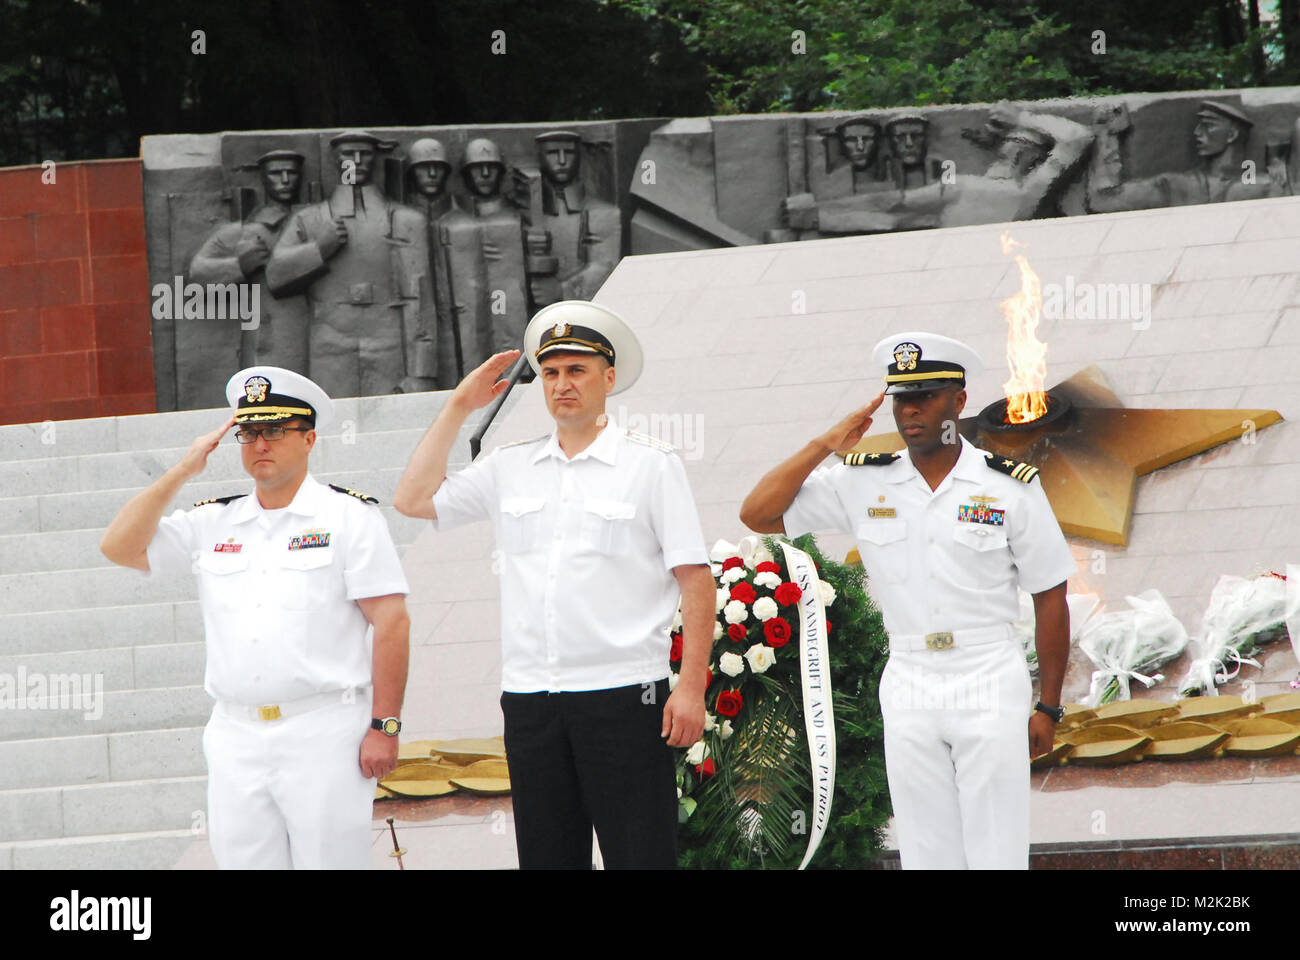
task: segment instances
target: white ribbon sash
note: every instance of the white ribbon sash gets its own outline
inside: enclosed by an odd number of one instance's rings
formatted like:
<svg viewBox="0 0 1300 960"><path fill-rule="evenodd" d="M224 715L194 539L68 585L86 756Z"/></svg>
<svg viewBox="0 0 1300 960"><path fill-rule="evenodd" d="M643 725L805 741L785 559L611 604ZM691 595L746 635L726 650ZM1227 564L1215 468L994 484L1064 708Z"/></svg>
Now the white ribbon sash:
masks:
<svg viewBox="0 0 1300 960"><path fill-rule="evenodd" d="M812 775L813 805L807 850L799 867L804 869L815 854L828 824L834 789L836 765L836 745L826 622L817 573L810 555L781 540L790 581L801 587L802 597L798 603L800 658L804 716Z"/></svg>

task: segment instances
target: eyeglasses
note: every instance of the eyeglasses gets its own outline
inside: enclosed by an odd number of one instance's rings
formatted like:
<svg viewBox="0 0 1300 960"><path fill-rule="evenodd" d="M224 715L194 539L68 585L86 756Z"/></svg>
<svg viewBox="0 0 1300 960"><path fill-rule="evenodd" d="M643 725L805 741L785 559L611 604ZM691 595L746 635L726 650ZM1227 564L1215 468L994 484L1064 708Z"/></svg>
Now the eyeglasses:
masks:
<svg viewBox="0 0 1300 960"><path fill-rule="evenodd" d="M241 427L235 431L235 437L238 443L243 444L254 443L259 437L263 437L268 441L277 441L283 439L287 431L306 432L314 428L292 427L287 427L280 425L272 425L260 428Z"/></svg>

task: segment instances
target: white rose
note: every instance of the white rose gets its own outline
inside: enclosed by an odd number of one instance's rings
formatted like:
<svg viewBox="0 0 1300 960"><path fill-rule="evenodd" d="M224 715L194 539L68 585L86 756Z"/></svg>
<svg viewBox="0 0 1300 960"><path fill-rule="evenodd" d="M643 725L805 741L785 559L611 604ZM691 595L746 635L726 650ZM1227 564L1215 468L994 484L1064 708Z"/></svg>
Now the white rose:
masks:
<svg viewBox="0 0 1300 960"><path fill-rule="evenodd" d="M743 579L746 576L747 572L743 566L733 567L723 572L720 579L723 584L731 584Z"/></svg>
<svg viewBox="0 0 1300 960"><path fill-rule="evenodd" d="M740 623L748 619L748 614L747 609L744 603L738 600L732 600L725 605L724 614L727 621L730 624Z"/></svg>
<svg viewBox="0 0 1300 960"><path fill-rule="evenodd" d="M782 581L779 575L770 571L764 571L756 575L753 581L755 585L774 590Z"/></svg>
<svg viewBox="0 0 1300 960"><path fill-rule="evenodd" d="M674 672L670 672L668 683L670 691L674 690L680 679L680 675Z"/></svg>
<svg viewBox="0 0 1300 960"><path fill-rule="evenodd" d="M709 754L708 747L704 741L700 740L690 747L686 754L685 758L687 763L693 765L700 765Z"/></svg>
<svg viewBox="0 0 1300 960"><path fill-rule="evenodd" d="M731 721L729 719L723 721L719 728L719 735L722 740L726 740L730 738L734 732Z"/></svg>
<svg viewBox="0 0 1300 960"><path fill-rule="evenodd" d="M674 616L671 627L671 631L678 631L683 625L681 610L680 605Z"/></svg>
<svg viewBox="0 0 1300 960"><path fill-rule="evenodd" d="M837 596L835 589L829 582L823 580L819 580L819 590L823 606L828 607L833 604Z"/></svg>
<svg viewBox="0 0 1300 960"><path fill-rule="evenodd" d="M732 677L738 676L744 672L744 661L741 656L730 652L722 654L719 659L718 665L721 672Z"/></svg>
<svg viewBox="0 0 1300 960"><path fill-rule="evenodd" d="M760 621L765 622L778 615L778 607L776 601L768 597L764 597L757 600L753 606L753 611L755 615Z"/></svg>
<svg viewBox="0 0 1300 960"><path fill-rule="evenodd" d="M766 672L776 660L773 648L763 644L757 644L750 647L744 655L744 659L749 662L752 671L757 675Z"/></svg>
<svg viewBox="0 0 1300 960"><path fill-rule="evenodd" d="M722 624L715 619L713 634L713 640L716 641L720 639L723 633Z"/></svg>
<svg viewBox="0 0 1300 960"><path fill-rule="evenodd" d="M706 712L706 715L704 725L704 732L711 732L717 728L716 716Z"/></svg>
<svg viewBox="0 0 1300 960"><path fill-rule="evenodd" d="M719 588L716 593L716 603L715 612L721 612L728 601L729 597L729 591Z"/></svg>
<svg viewBox="0 0 1300 960"><path fill-rule="evenodd" d="M679 800L682 798L683 794L682 788L681 787L677 787L677 796Z"/></svg>

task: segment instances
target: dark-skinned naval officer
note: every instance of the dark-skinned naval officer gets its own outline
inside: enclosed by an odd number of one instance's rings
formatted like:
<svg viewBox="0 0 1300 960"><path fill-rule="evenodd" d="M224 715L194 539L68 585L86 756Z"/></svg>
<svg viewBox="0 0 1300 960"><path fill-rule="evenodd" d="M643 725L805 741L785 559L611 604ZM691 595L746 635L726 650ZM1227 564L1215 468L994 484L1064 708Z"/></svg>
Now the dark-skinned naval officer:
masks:
<svg viewBox="0 0 1300 960"><path fill-rule="evenodd" d="M1077 569L1033 467L977 449L958 435L957 422L966 402L966 376L982 369L977 354L963 343L934 334L905 331L880 341L872 356L887 371L885 391L763 477L743 503L740 519L754 531L795 536L818 530L839 530L854 535L890 639L890 656L881 680L887 774L903 868L1027 868L1029 841L1029 757L1048 750L1061 715L1060 694L1068 652L1066 581ZM894 419L907 447L895 454L846 454L832 465L820 466L830 454L853 447L865 434L886 394L892 397ZM1042 699L1035 705L1024 653L1010 626L1018 616L1018 587L1033 594Z"/></svg>

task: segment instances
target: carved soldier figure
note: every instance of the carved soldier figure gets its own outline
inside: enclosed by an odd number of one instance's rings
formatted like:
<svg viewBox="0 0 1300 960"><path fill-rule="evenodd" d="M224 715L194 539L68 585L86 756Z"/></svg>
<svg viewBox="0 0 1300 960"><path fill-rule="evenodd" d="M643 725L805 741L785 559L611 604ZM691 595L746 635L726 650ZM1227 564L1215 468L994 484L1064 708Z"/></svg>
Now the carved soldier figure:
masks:
<svg viewBox="0 0 1300 960"><path fill-rule="evenodd" d="M443 219L457 209L452 195L447 189L452 167L442 142L433 138L422 138L412 143L407 158L408 177L413 190L409 200L426 218L428 224L429 246L437 314L438 381L441 388L452 389L463 375L464 367L450 278L449 246Z"/></svg>
<svg viewBox="0 0 1300 960"><path fill-rule="evenodd" d="M542 176L540 213L530 208L530 227L529 250L533 267L530 283L534 304L539 307L559 300L591 299L617 264L621 254L622 218L617 206L587 194L581 178L581 137L572 131L551 131L535 137Z"/></svg>
<svg viewBox="0 0 1300 960"><path fill-rule="evenodd" d="M929 121L919 113L906 113L894 117L885 124L885 130L890 146L890 152L885 161L887 177L897 189L903 190L923 186L938 181L941 175L943 162L940 158L928 156Z"/></svg>
<svg viewBox="0 0 1300 960"><path fill-rule="evenodd" d="M1266 171L1248 172L1243 165L1246 158L1246 145L1253 123L1247 114L1231 105L1205 100L1199 106L1192 135L1198 160L1197 167L1186 171L1169 173L1130 182L1115 183L1117 168L1114 156L1104 157L1099 153L1094 159L1087 199L1089 209L1094 213L1240 200L1286 195L1285 173L1276 178ZM1128 124L1124 121L1118 132L1128 130Z"/></svg>
<svg viewBox="0 0 1300 960"><path fill-rule="evenodd" d="M944 227L1027 219L1042 215L1068 175L1079 165L1095 136L1087 127L1060 116L1029 113L1004 104L993 109L982 131L968 131L964 134L978 144L994 148L998 153L984 175L957 174L955 184L934 183L911 190L865 195L820 205L817 228L829 232L857 232L886 229L908 229L935 225Z"/></svg>
<svg viewBox="0 0 1300 960"><path fill-rule="evenodd" d="M894 190L894 183L881 175L879 156L881 128L877 120L864 116L846 118L831 128L820 132L826 154L824 175L814 178L821 182L812 184L811 192L796 192L781 202L784 218L790 229L801 231L798 239L814 239L826 233L846 232L861 233L894 228L892 219L884 218L882 227L876 228L862 224L850 230L838 230L819 226L819 211L824 207L845 199ZM832 142L838 150L839 158L834 157Z"/></svg>
<svg viewBox="0 0 1300 960"><path fill-rule="evenodd" d="M293 213L266 266L267 283L276 295L305 290L312 310L309 344L309 376L334 398L434 389L436 376L435 309L429 262L426 218L418 210L390 201L372 180L376 152L396 145L362 130L341 133L330 140L340 171L340 183L326 200Z"/></svg>
<svg viewBox="0 0 1300 960"><path fill-rule="evenodd" d="M189 279L197 283L255 283L261 286L259 294L260 314L257 328L242 330L237 362L242 366L270 363L302 373L306 373L309 309L302 296L275 297L265 284L265 268L271 252L298 199L304 156L292 150L271 150L257 158L254 168L259 170L266 200L242 221L222 225L207 238L190 262ZM211 356L203 356L202 363L220 368Z"/></svg>
<svg viewBox="0 0 1300 960"><path fill-rule="evenodd" d="M467 143L461 171L472 205L472 211L453 210L440 221L440 239L448 253L450 288L462 357L461 370L473 370L496 352L519 348L529 316L522 215L502 192L506 166L500 148L490 139L480 138Z"/></svg>

